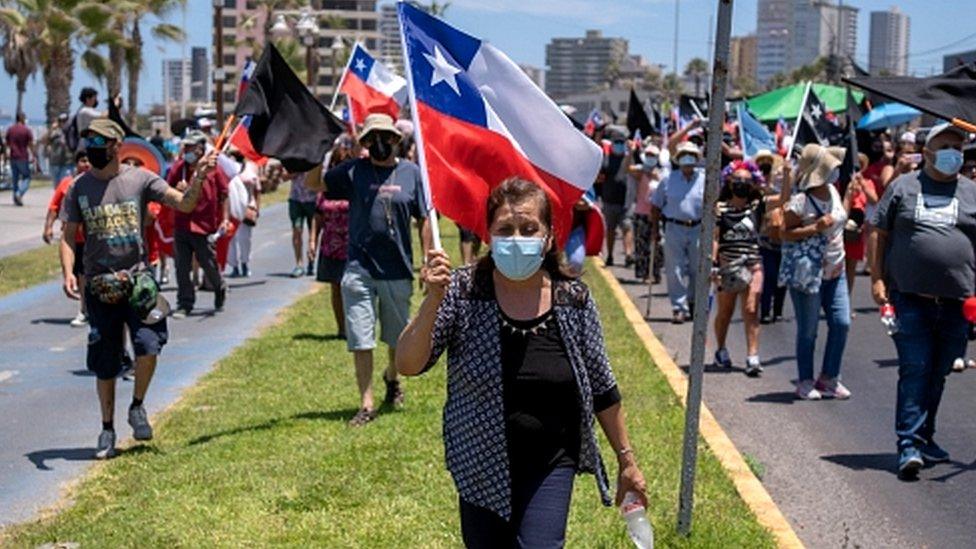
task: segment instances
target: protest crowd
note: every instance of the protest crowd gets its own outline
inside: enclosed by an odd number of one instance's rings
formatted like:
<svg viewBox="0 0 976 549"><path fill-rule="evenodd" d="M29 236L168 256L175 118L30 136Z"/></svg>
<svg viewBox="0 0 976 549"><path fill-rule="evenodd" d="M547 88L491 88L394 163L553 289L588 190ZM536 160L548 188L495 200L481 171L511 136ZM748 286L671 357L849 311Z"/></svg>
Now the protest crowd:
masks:
<svg viewBox="0 0 976 549"><path fill-rule="evenodd" d="M285 183L294 259L288 275L326 283L339 338L346 342L358 404L350 428L368 428L383 404L402 409L410 404L401 377L422 375L445 354L448 382L443 426L447 466L457 487L463 539L467 547L556 546L563 542L575 473L593 474L603 504L646 505L646 482L624 418L626 388L618 387L605 348L597 305L580 275L604 265L633 269L630 282L666 291L673 325L693 322L696 298L709 300L709 344L716 369L741 364L748 378L763 376L763 328L795 316L796 400L854 399L858 389L842 382L852 316L851 295L855 284L869 284L899 358L898 386L893 398L898 476L911 479L925 463L948 462L949 454L935 439L937 413L948 374L965 369L976 310L976 144L967 129L930 117L862 130L857 121L872 109L868 95L847 90L844 109L823 103L809 88L792 119L758 120L744 100L729 104L720 141L707 138L708 106L703 98L683 97L670 104L642 102L633 91L626 118L594 110L584 122L558 107L526 79L502 66L492 75L447 71L425 41L406 41L410 80L391 73L372 79L351 62L371 54L357 43L343 77L346 112L330 112L308 93L271 45L247 74L233 124L198 118L172 139L141 137L120 119L116 98L101 112L97 90L85 88L77 111L59 116L44 139L56 188L43 229L44 242L59 240L64 292L79 305L71 326L88 328L87 368L95 373L101 421L97 457L116 455L115 390L118 377L135 382L127 417L136 441L154 437L144 404L159 357L180 321L205 311L219 313L234 296L226 280L251 277L267 268L251 263L252 233L262 219L262 197ZM34 138L17 123L5 135L11 154L16 203L25 193ZM405 4L399 13L405 34L437 30L431 37L463 33ZM440 245L440 226L459 230L461 264L453 264ZM695 296L698 257L710 253L709 296ZM712 147L721 149L719 179L710 182L704 160ZM594 418L618 467L610 476L597 443ZM374 362L382 341L383 398L374 395ZM746 356L731 356L727 341L744 336ZM477 54L492 63L505 55L483 44ZM492 77L496 96L483 100L479 86ZM720 185L718 203L704 202L710 183ZM702 220L715 214L714 234L702 235ZM159 291L173 282L177 291L173 305ZM537 129L513 123L532 111ZM507 124L506 137L496 132L492 116ZM738 312L745 333L731 329ZM298 142L321 144L312 154ZM454 222L437 226L436 212ZM370 60L370 71L390 71ZM827 341L817 357L818 335ZM421 303L411 318L411 300Z"/></svg>

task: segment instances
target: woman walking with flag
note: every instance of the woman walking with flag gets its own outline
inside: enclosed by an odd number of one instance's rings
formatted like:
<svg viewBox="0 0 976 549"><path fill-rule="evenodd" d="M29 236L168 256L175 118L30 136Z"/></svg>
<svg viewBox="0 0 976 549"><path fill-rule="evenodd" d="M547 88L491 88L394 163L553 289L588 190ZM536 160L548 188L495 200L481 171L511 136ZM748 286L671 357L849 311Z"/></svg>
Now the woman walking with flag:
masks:
<svg viewBox="0 0 976 549"><path fill-rule="evenodd" d="M452 270L444 251L430 251L421 275L430 290L416 316L400 336L396 364L402 375L418 375L430 369L446 349L448 356L448 396L443 419L447 464L459 491L462 536L467 547L562 547L575 473L595 473L603 504L610 504L609 484L591 424L595 415L618 458L617 505L630 492L646 506L645 481L637 465L624 422L620 393L607 358L598 312L586 286L569 272L554 240L552 207L546 193L536 184L513 177L494 189L487 200L487 217L492 251L475 266Z"/></svg>

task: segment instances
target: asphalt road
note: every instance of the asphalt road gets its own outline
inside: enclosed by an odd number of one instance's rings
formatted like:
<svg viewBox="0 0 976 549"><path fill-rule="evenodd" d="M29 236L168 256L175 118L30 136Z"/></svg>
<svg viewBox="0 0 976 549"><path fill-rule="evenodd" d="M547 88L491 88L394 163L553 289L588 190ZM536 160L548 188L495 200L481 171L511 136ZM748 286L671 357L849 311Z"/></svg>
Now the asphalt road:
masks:
<svg viewBox="0 0 976 549"><path fill-rule="evenodd" d="M808 547L907 547L959 548L976 546L976 417L972 405L976 387L976 370L950 376L939 416L937 441L952 454L953 462L924 469L915 483L896 479L894 416L897 363L894 345L884 332L870 296L868 277L857 277L853 301L855 313L841 374L854 396L850 401L795 402L793 394L796 371L794 345L795 328L788 296L785 321L763 327L760 340L765 372L759 380L744 376L745 335L737 312L729 333L728 346L736 367L732 371L711 368L715 345L710 324L704 390L704 400L741 452L762 464L762 482ZM655 286L648 324L683 369L689 362L692 324L672 325L665 283ZM611 269L641 312L645 311L646 286L635 284L633 271L617 267ZM826 335L826 323L822 318L815 362L818 372Z"/></svg>
<svg viewBox="0 0 976 549"><path fill-rule="evenodd" d="M94 379L85 368L86 329L71 328L68 324L77 308L63 296L59 282L49 282L0 299L0 445L0 525L25 520L58 500L62 485L83 473L91 462L100 426ZM314 286L313 278L292 279L287 276L294 264L290 241L291 230L284 204L266 208L255 231L251 278L231 280L225 312L212 315L212 293L198 293L196 312L184 321L169 320L170 340L163 353L145 404L151 415L173 402L217 361L273 320L278 312ZM119 381L115 425L121 439L132 436L126 421L125 405L131 397L132 383ZM175 304L175 289L171 283L163 293ZM6 231L6 223L0 218L0 231Z"/></svg>

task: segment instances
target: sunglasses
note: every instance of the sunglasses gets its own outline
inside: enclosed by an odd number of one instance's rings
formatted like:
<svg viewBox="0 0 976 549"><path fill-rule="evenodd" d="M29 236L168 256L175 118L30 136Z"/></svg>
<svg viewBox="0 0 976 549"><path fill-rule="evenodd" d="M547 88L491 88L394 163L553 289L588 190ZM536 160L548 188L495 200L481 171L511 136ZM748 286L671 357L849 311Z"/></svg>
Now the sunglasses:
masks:
<svg viewBox="0 0 976 549"><path fill-rule="evenodd" d="M730 181L731 184L745 185L749 185L753 184L751 179L739 178L731 178Z"/></svg>
<svg viewBox="0 0 976 549"><path fill-rule="evenodd" d="M85 138L86 148L103 148L108 146L113 140L101 135L92 135Z"/></svg>

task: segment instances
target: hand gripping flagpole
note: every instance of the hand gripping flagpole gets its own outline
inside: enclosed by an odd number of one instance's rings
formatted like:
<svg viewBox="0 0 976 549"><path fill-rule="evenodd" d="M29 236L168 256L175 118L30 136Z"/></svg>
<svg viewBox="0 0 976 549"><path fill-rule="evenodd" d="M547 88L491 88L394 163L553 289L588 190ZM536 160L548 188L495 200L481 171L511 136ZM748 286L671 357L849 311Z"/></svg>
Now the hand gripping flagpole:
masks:
<svg viewBox="0 0 976 549"><path fill-rule="evenodd" d="M432 237L432 249L437 250L442 250L437 214L434 208L431 195L429 177L425 155L421 126L417 107L410 56L407 47L404 25L403 14L401 9L402 0L398 4L398 17L400 25L400 33L402 52L404 59L408 93L411 110L411 117L414 127L414 135L416 143L416 151L421 173L424 195L428 211L428 216Z"/></svg>
<svg viewBox="0 0 976 549"><path fill-rule="evenodd" d="M705 347L708 323L708 309L713 233L715 225L715 204L719 195L720 158L728 75L728 68L733 0L719 0L709 116L706 158L706 179L696 281L692 348L686 404L678 520L678 531L683 535L690 535L691 527L699 430L699 421L702 392Z"/></svg>

